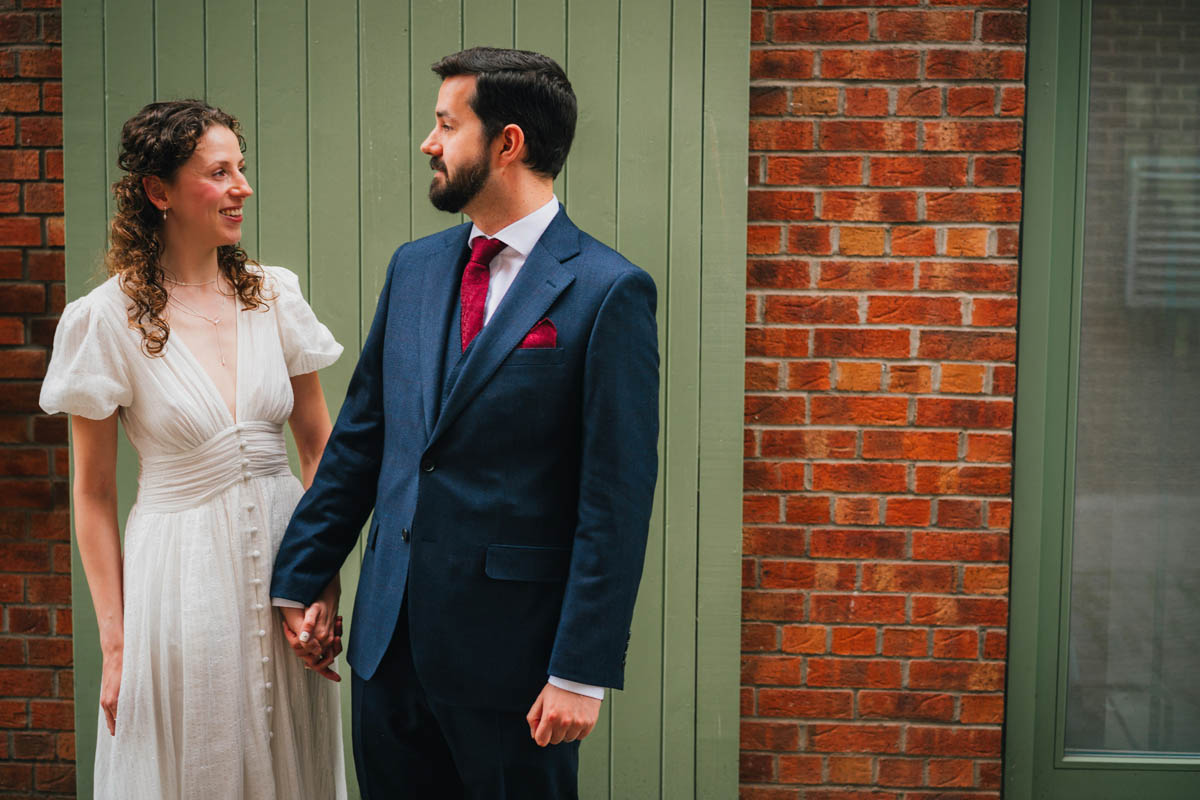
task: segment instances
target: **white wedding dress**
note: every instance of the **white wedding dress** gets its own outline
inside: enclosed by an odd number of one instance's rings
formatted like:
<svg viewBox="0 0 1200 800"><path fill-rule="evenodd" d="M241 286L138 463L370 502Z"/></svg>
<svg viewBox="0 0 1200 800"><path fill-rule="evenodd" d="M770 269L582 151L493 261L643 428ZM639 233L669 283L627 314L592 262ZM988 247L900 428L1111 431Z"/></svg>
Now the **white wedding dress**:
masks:
<svg viewBox="0 0 1200 800"><path fill-rule="evenodd" d="M124 653L115 738L99 714L94 797L109 800L328 800L346 797L337 686L307 670L289 648L269 596L273 558L303 487L290 471L282 431L294 404L289 377L314 371L335 361L343 349L303 300L296 275L282 268L264 267L269 309L237 312L236 420L211 379L178 336L169 338L161 357L147 357L141 349L141 333L127 324L127 298L114 277L64 309L55 337L53 355L41 392L42 409L102 420L117 410L140 461L138 498L124 529Z"/></svg>

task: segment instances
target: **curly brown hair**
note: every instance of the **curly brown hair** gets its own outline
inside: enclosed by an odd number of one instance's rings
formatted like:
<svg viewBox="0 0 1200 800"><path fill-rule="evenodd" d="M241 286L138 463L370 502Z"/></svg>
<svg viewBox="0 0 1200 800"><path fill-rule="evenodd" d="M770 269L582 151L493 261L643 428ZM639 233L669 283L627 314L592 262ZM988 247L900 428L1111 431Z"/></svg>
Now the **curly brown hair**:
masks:
<svg viewBox="0 0 1200 800"><path fill-rule="evenodd" d="M118 164L127 173L112 186L117 210L111 222L110 246L105 259L108 275L120 275L120 287L131 300L128 324L142 333L142 349L150 356L161 355L171 330L163 315L168 298L161 265L163 213L150 202L143 185L143 178L153 176L172 181L180 167L191 157L201 137L212 125L224 125L236 135L242 151L246 146L236 117L196 99L150 103L123 124ZM261 272L248 270L247 263L255 264L239 245L218 246L218 268L236 292L244 310L266 307Z"/></svg>

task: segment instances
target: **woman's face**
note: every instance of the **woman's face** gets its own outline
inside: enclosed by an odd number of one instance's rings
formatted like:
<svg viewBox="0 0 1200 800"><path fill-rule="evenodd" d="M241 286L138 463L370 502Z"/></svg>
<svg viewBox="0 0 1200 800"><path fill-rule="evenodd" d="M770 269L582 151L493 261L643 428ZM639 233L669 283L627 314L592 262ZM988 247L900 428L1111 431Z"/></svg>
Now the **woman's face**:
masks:
<svg viewBox="0 0 1200 800"><path fill-rule="evenodd" d="M182 165L172 181L165 183L168 210L166 222L166 236L171 243L206 249L236 244L241 240L244 201L254 193L243 173L245 165L236 135L224 125L212 125L203 134L189 160Z"/></svg>

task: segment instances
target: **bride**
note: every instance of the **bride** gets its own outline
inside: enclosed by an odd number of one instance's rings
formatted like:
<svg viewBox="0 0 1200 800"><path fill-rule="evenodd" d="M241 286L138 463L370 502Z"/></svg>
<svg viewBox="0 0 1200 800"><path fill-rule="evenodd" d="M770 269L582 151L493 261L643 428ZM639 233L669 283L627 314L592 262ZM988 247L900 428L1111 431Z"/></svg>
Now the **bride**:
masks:
<svg viewBox="0 0 1200 800"><path fill-rule="evenodd" d="M305 303L297 276L286 269L254 265L239 246L245 202L253 192L246 179L238 121L198 100L149 104L123 126L119 163L126 174L114 186L117 207L107 256L108 280L63 310L40 400L44 411L70 413L74 451L73 503L77 538L99 624L103 663L94 797L124 800L189 798L321 800L346 797L336 676L329 665L341 648L335 617L339 587L331 583L309 616L316 637L305 647L281 624L268 596L274 554L303 487L290 471L281 426L290 423L299 453L304 487L310 483L331 427L316 371L335 361L343 349ZM126 523L124 555L119 542L115 477L118 417L140 458L139 495ZM292 656L292 646L310 653L305 661Z"/></svg>

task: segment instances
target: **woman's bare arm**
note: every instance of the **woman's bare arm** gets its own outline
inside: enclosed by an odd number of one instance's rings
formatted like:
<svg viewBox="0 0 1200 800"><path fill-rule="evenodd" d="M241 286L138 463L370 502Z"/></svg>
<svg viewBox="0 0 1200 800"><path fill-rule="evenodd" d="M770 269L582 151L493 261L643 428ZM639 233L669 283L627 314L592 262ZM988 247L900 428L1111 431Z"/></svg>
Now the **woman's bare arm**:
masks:
<svg viewBox="0 0 1200 800"><path fill-rule="evenodd" d="M78 416L71 417L74 458L73 504L76 536L98 623L104 666L101 691L101 704L107 716L110 733L115 731L116 710L122 664L123 638L123 565L117 517L116 469L117 453L117 413L103 420L93 420Z"/></svg>

